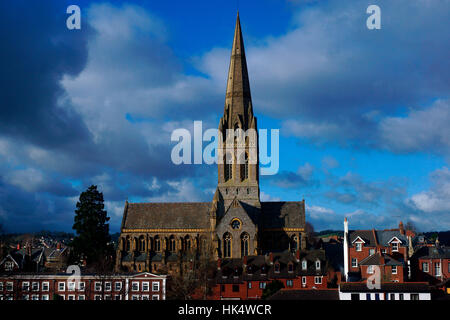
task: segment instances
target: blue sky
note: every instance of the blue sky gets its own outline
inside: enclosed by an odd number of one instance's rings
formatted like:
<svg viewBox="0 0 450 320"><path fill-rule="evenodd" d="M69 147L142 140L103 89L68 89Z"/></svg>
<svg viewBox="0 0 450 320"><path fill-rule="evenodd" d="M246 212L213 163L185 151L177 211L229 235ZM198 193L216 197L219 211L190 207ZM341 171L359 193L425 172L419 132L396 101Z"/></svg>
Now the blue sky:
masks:
<svg viewBox="0 0 450 320"><path fill-rule="evenodd" d="M25 232L45 229L70 231L78 194L92 184L97 184L104 194L112 231L119 231L124 201L211 201L217 180L217 167L204 165L173 165L170 160L172 130L181 127L191 129L195 120L202 120L204 128L216 128L223 109L227 73L238 1L47 1L36 3L27 1L1 2L0 9L2 51L0 62L0 221L8 231ZM401 221L412 221L421 230L448 230L450 226L450 156L449 51L448 23L450 14L449 1L377 1L382 13L381 30L367 30L366 25L368 1L308 0L274 1L240 1L239 8L247 58L254 110L260 129L280 129L280 170L278 175L261 177L261 196L263 201L306 200L308 221L317 229L341 229L344 216L349 218L351 228L393 228ZM69 32L65 26L68 4L80 5L83 29Z"/></svg>

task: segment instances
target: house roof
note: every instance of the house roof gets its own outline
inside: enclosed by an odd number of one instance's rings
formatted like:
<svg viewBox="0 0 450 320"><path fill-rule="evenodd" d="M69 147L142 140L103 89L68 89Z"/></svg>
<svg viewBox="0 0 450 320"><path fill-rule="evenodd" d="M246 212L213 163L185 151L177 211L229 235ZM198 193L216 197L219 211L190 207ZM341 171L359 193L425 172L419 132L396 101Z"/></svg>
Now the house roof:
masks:
<svg viewBox="0 0 450 320"><path fill-rule="evenodd" d="M365 242L364 246L368 246L375 247L376 245L376 240L374 237L373 231L371 230L357 230L353 231L349 231L349 242L352 243L359 237Z"/></svg>
<svg viewBox="0 0 450 320"><path fill-rule="evenodd" d="M358 264L363 265L390 265L392 266L397 265L402 266L404 262L401 262L386 254L376 253L364 259ZM383 256L383 260L381 259Z"/></svg>
<svg viewBox="0 0 450 320"><path fill-rule="evenodd" d="M298 228L305 228L305 203L302 201L293 201L291 202L261 202L262 220L263 228L281 228L285 227Z"/></svg>
<svg viewBox="0 0 450 320"><path fill-rule="evenodd" d="M303 289L299 290L291 290L281 289L269 298L269 300L339 300L339 291L336 289L307 290Z"/></svg>
<svg viewBox="0 0 450 320"><path fill-rule="evenodd" d="M141 229L152 228L159 229L208 228L208 213L212 203L206 202L181 202L179 203L128 203L125 207L124 218L122 228L127 229Z"/></svg>
<svg viewBox="0 0 450 320"><path fill-rule="evenodd" d="M416 251L415 256L416 258L425 259L450 259L450 248L438 246L438 247L434 246L430 247L426 246L420 248Z"/></svg>

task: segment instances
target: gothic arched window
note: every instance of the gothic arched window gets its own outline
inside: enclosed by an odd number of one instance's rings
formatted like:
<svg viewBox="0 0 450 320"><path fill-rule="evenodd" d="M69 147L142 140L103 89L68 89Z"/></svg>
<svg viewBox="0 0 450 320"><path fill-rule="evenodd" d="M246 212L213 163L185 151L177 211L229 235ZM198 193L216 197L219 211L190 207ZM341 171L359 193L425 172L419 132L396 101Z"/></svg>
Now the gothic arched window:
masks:
<svg viewBox="0 0 450 320"><path fill-rule="evenodd" d="M138 251L142 252L145 251L145 240L144 236L140 236L139 239Z"/></svg>
<svg viewBox="0 0 450 320"><path fill-rule="evenodd" d="M224 177L225 181L232 179L232 158L231 154L227 153L227 154L224 158Z"/></svg>
<svg viewBox="0 0 450 320"><path fill-rule="evenodd" d="M242 181L248 179L249 175L248 158L248 154L246 151L244 154L244 159L243 164L241 161L240 168L240 173L241 179Z"/></svg>
<svg viewBox="0 0 450 320"><path fill-rule="evenodd" d="M125 243L125 251L130 251L131 249L131 240L128 236Z"/></svg>
<svg viewBox="0 0 450 320"><path fill-rule="evenodd" d="M241 257L248 256L249 248L249 236L247 233L243 233L241 236Z"/></svg>
<svg viewBox="0 0 450 320"><path fill-rule="evenodd" d="M154 249L156 252L160 252L161 250L161 241L159 237L160 236L155 236L154 241Z"/></svg>
<svg viewBox="0 0 450 320"><path fill-rule="evenodd" d="M298 246L298 237L295 235L294 234L291 238L291 251L295 252L296 250L297 252Z"/></svg>
<svg viewBox="0 0 450 320"><path fill-rule="evenodd" d="M230 234L229 233L225 233L223 239L223 254L224 258L231 258L231 241L232 239Z"/></svg>
<svg viewBox="0 0 450 320"><path fill-rule="evenodd" d="M191 249L191 238L188 236L186 236L184 240L185 248L184 248L186 251Z"/></svg>
<svg viewBox="0 0 450 320"><path fill-rule="evenodd" d="M169 246L168 250L171 252L174 252L176 247L176 241L174 236L172 236L174 235L170 236L169 241Z"/></svg>

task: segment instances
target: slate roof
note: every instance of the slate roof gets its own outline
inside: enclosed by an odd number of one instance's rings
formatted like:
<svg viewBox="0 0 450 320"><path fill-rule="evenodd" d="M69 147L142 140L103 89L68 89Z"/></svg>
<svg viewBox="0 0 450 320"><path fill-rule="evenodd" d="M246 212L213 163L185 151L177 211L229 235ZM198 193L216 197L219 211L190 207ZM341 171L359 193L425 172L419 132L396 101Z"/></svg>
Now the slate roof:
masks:
<svg viewBox="0 0 450 320"><path fill-rule="evenodd" d="M123 219L122 228L129 229L137 229L158 228L162 229L183 228L208 228L208 213L211 206L211 202L193 202L185 203L179 202L181 203L129 203L125 206L125 210Z"/></svg>
<svg viewBox="0 0 450 320"><path fill-rule="evenodd" d="M401 234L399 230L382 230L380 231L376 231L376 233L377 239L379 244L383 246L389 246L389 242L393 237L397 237L398 239L402 241L402 245L407 245L408 243L407 238L406 236Z"/></svg>
<svg viewBox="0 0 450 320"><path fill-rule="evenodd" d="M438 247L434 246L432 247L424 246L417 250L416 254L415 252L415 256L416 258L425 259L450 259L450 248L446 247Z"/></svg>
<svg viewBox="0 0 450 320"><path fill-rule="evenodd" d="M390 256L386 254L384 254L376 253L362 260L359 264L362 265L383 265L394 266L392 265L402 266L403 262L397 260ZM384 263L382 263L381 258L382 256L384 259Z"/></svg>
<svg viewBox="0 0 450 320"><path fill-rule="evenodd" d="M285 227L296 228L305 228L305 205L303 201L293 201L291 202L261 202L262 222L264 228L281 228Z"/></svg>
<svg viewBox="0 0 450 320"><path fill-rule="evenodd" d="M233 258L235 259L225 259L221 261L221 269L217 271L216 276L217 283L242 283L244 280L249 281L267 280L280 278L287 279L305 275L326 275L328 264L323 250L311 250L313 251L301 252L300 261L297 262L295 254L288 251L273 253L273 264L271 264L270 255L247 256L247 266L243 266L243 259ZM315 269L315 262L318 258L321 262L321 268L318 270ZM303 271L301 263L305 258L307 261L307 269ZM288 266L290 262L293 267L292 272L289 272ZM279 263L279 272L275 272L275 265Z"/></svg>
<svg viewBox="0 0 450 320"><path fill-rule="evenodd" d="M349 231L349 245L353 243L353 241L359 237L365 242L364 246L369 247L375 247L376 245L376 240L374 237L373 231L371 230L357 230L355 231Z"/></svg>
<svg viewBox="0 0 450 320"><path fill-rule="evenodd" d="M282 289L267 299L270 300L339 300L339 291L336 289L307 290L303 289L297 290L293 290Z"/></svg>

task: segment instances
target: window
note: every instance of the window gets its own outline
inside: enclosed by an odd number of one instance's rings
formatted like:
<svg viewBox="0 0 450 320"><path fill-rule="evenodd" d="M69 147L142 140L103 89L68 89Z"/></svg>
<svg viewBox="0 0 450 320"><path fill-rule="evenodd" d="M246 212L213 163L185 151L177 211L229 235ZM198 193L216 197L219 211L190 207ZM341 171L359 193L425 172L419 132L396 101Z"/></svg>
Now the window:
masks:
<svg viewBox="0 0 450 320"><path fill-rule="evenodd" d="M322 284L322 277L320 276L315 276L314 281L315 284Z"/></svg>
<svg viewBox="0 0 450 320"><path fill-rule="evenodd" d="M386 249L382 249L381 252L381 253L386 254Z"/></svg>
<svg viewBox="0 0 450 320"><path fill-rule="evenodd" d="M27 294L22 296L22 300L29 300L29 295Z"/></svg>
<svg viewBox="0 0 450 320"><path fill-rule="evenodd" d="M291 273L293 272L293 265L294 264L290 263L288 265L288 272Z"/></svg>
<svg viewBox="0 0 450 320"><path fill-rule="evenodd" d="M224 177L225 181L232 179L232 157L230 153L226 153L228 154L224 157Z"/></svg>
<svg viewBox="0 0 450 320"><path fill-rule="evenodd" d="M109 294L108 294L104 296L104 300L112 300L112 296Z"/></svg>
<svg viewBox="0 0 450 320"><path fill-rule="evenodd" d="M158 295L152 295L152 300L160 300L160 296Z"/></svg>
<svg viewBox="0 0 450 320"><path fill-rule="evenodd" d="M307 268L307 262L308 261L304 260L302 262L302 270L306 270Z"/></svg>
<svg viewBox="0 0 450 320"><path fill-rule="evenodd" d="M307 281L307 278L306 277L302 277L302 285L306 285Z"/></svg>
<svg viewBox="0 0 450 320"><path fill-rule="evenodd" d="M275 273L279 273L280 271L280 264L279 263L275 263L274 268Z"/></svg>
<svg viewBox="0 0 450 320"><path fill-rule="evenodd" d="M139 291L139 282L135 281L133 281L132 284L132 291Z"/></svg>
<svg viewBox="0 0 450 320"><path fill-rule="evenodd" d="M32 291L39 291L39 282L33 282L32 285Z"/></svg>
<svg viewBox="0 0 450 320"><path fill-rule="evenodd" d="M139 300L139 296L137 295L133 295L132 298L132 300Z"/></svg>
<svg viewBox="0 0 450 320"><path fill-rule="evenodd" d="M30 286L29 282L23 282L22 285L22 291L29 291Z"/></svg>
<svg viewBox="0 0 450 320"><path fill-rule="evenodd" d="M114 297L114 300L122 300L122 299L121 295L116 294Z"/></svg>
<svg viewBox="0 0 450 320"><path fill-rule="evenodd" d="M359 294L351 294L351 300L355 301L359 301L360 299L360 298Z"/></svg>
<svg viewBox="0 0 450 320"><path fill-rule="evenodd" d="M375 254L375 249L369 249L369 255L371 255Z"/></svg>
<svg viewBox="0 0 450 320"><path fill-rule="evenodd" d="M6 290L9 291L13 291L13 282L7 282L6 285Z"/></svg>
<svg viewBox="0 0 450 320"><path fill-rule="evenodd" d="M266 287L266 282L260 282L259 285L260 290L261 289L265 289Z"/></svg>
<svg viewBox="0 0 450 320"><path fill-rule="evenodd" d="M410 297L411 300L419 300L419 294L411 294Z"/></svg>
<svg viewBox="0 0 450 320"><path fill-rule="evenodd" d="M391 293L390 296L390 300L397 300L395 298L395 294L393 293Z"/></svg>
<svg viewBox="0 0 450 320"><path fill-rule="evenodd" d="M224 258L231 258L231 235L228 233L227 232L224 236L223 243L223 250Z"/></svg>
<svg viewBox="0 0 450 320"><path fill-rule="evenodd" d="M12 271L14 267L14 263L11 261L6 261L5 264L5 271Z"/></svg>
<svg viewBox="0 0 450 320"><path fill-rule="evenodd" d="M101 300L101 295L95 295L94 298L94 300Z"/></svg>
<svg viewBox="0 0 450 320"><path fill-rule="evenodd" d="M68 295L68 300L75 300L75 295Z"/></svg>
<svg viewBox="0 0 450 320"><path fill-rule="evenodd" d="M239 285L232 285L232 292L239 292Z"/></svg>
<svg viewBox="0 0 450 320"><path fill-rule="evenodd" d="M69 291L75 291L75 287L76 283L75 281L71 281L69 282L68 280L67 286Z"/></svg>
<svg viewBox="0 0 450 320"><path fill-rule="evenodd" d="M142 300L149 300L149 295L142 295Z"/></svg>
<svg viewBox="0 0 450 320"><path fill-rule="evenodd" d="M42 291L49 291L49 282L43 282L42 285Z"/></svg>
<svg viewBox="0 0 450 320"><path fill-rule="evenodd" d="M49 300L49 296L50 295L46 294L41 296L41 300L45 300L45 301Z"/></svg>
<svg viewBox="0 0 450 320"><path fill-rule="evenodd" d="M175 238L172 234L172 236L170 236L169 241L169 248L168 248L170 252L175 252L176 250L176 243Z"/></svg>
<svg viewBox="0 0 450 320"><path fill-rule="evenodd" d="M358 263L356 258L352 258L352 268L357 268L358 267Z"/></svg>
<svg viewBox="0 0 450 320"><path fill-rule="evenodd" d="M394 252L398 252L398 250L399 244L397 242L393 242L392 245L392 251Z"/></svg>
<svg viewBox="0 0 450 320"><path fill-rule="evenodd" d="M115 282L115 291L120 291L122 288L122 282Z"/></svg>
<svg viewBox="0 0 450 320"><path fill-rule="evenodd" d="M429 266L428 262L423 262L422 264L422 268L423 272L424 272L428 273L429 271Z"/></svg>
<svg viewBox="0 0 450 320"><path fill-rule="evenodd" d="M95 282L95 288L94 290L98 292L102 290L102 287L101 282Z"/></svg>
<svg viewBox="0 0 450 320"><path fill-rule="evenodd" d="M112 286L111 282L105 282L105 291L110 291L112 290Z"/></svg>
<svg viewBox="0 0 450 320"><path fill-rule="evenodd" d="M33 296L32 294L32 300L34 301L39 300L39 295L34 294Z"/></svg>
<svg viewBox="0 0 450 320"><path fill-rule="evenodd" d="M160 289L159 282L155 281L153 282L152 283L152 291L159 291Z"/></svg>
<svg viewBox="0 0 450 320"><path fill-rule="evenodd" d="M356 251L362 251L362 243L356 243Z"/></svg>
<svg viewBox="0 0 450 320"><path fill-rule="evenodd" d="M252 283L250 280L248 283L248 288L251 289L252 287Z"/></svg>
<svg viewBox="0 0 450 320"><path fill-rule="evenodd" d="M79 291L84 291L85 289L85 282L80 282L79 281L78 286Z"/></svg>
<svg viewBox="0 0 450 320"><path fill-rule="evenodd" d="M155 244L154 250L157 252L160 252L161 250L161 241L159 237L160 236L155 236L154 242Z"/></svg>
<svg viewBox="0 0 450 320"><path fill-rule="evenodd" d="M286 280L286 286L288 287L292 287L293 285L293 280Z"/></svg>
<svg viewBox="0 0 450 320"><path fill-rule="evenodd" d="M397 274L397 266L392 266L392 274Z"/></svg>
<svg viewBox="0 0 450 320"><path fill-rule="evenodd" d="M440 262L436 262L435 265L435 276L441 276L441 266Z"/></svg>
<svg viewBox="0 0 450 320"><path fill-rule="evenodd" d="M85 300L85 295L78 295L78 300Z"/></svg>
<svg viewBox="0 0 450 320"><path fill-rule="evenodd" d="M142 282L142 291L149 291L149 282Z"/></svg>
<svg viewBox="0 0 450 320"><path fill-rule="evenodd" d="M404 297L403 293L400 293L399 296L399 300L404 300Z"/></svg>
<svg viewBox="0 0 450 320"><path fill-rule="evenodd" d="M0 282L0 291L1 291L5 290L3 288L3 282Z"/></svg>
<svg viewBox="0 0 450 320"><path fill-rule="evenodd" d="M373 265L369 265L367 269L367 273L369 274L373 274L374 272L374 270Z"/></svg>
<svg viewBox="0 0 450 320"><path fill-rule="evenodd" d="M65 282L58 282L58 291L65 291Z"/></svg>
<svg viewBox="0 0 450 320"><path fill-rule="evenodd" d="M366 300L371 300L371 294L369 293L367 294L366 295Z"/></svg>
<svg viewBox="0 0 450 320"><path fill-rule="evenodd" d="M315 264L316 270L320 270L321 266L321 264L320 260L317 260Z"/></svg>
<svg viewBox="0 0 450 320"><path fill-rule="evenodd" d="M249 235L246 233L245 233L241 235L241 257L248 256L249 250Z"/></svg>

